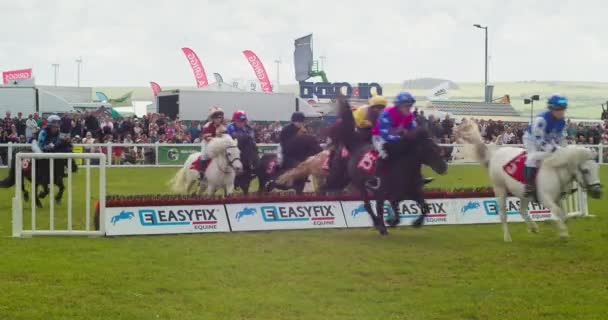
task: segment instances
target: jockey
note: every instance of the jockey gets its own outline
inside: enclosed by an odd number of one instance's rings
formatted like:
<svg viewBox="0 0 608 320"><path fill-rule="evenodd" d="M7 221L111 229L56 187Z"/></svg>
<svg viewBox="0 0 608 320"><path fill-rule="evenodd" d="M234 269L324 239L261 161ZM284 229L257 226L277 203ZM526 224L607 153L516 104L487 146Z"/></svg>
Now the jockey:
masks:
<svg viewBox="0 0 608 320"><path fill-rule="evenodd" d="M56 115L50 115L47 119L47 126L41 130L38 136L38 140L35 146L40 149L34 151L41 152L54 152L56 148L60 143L59 130L61 119Z"/></svg>
<svg viewBox="0 0 608 320"><path fill-rule="evenodd" d="M537 170L538 162L565 144L563 132L565 128L565 113L568 103L566 96L555 94L550 96L547 102L547 110L539 114L528 127L525 132L523 138L524 147L528 150L528 155L525 164L526 196L535 195L535 178Z"/></svg>
<svg viewBox="0 0 608 320"><path fill-rule="evenodd" d="M290 159L289 158L290 151L288 147L289 141L298 135L298 133L304 130L304 123L305 117L304 113L300 112L294 112L291 117L291 123L283 128L281 131L279 139L280 143L278 153L277 152L279 165L282 165L286 159Z"/></svg>
<svg viewBox="0 0 608 320"><path fill-rule="evenodd" d="M254 138L254 132L252 128L248 124L248 119L245 111L238 110L233 113L232 122L228 125L226 129L227 133L231 135L234 139L237 134L247 135Z"/></svg>
<svg viewBox="0 0 608 320"><path fill-rule="evenodd" d="M386 159L388 155L384 147L385 143L391 143L399 141L404 134L416 127L414 115L410 110L416 101L414 97L409 92L403 92L395 96L394 105L383 110L371 131L372 135L372 143L382 159Z"/></svg>
<svg viewBox="0 0 608 320"><path fill-rule="evenodd" d="M377 95L373 95L369 100L367 106L362 106L353 111L353 116L355 121L355 125L358 132L363 136L365 136L365 140L369 140L371 136L371 131L379 116L382 111L383 111L387 104L387 100L383 96Z"/></svg>
<svg viewBox="0 0 608 320"><path fill-rule="evenodd" d="M210 140L214 138L219 136L225 132L225 128L223 124L224 118L224 113L222 109L218 107L212 107L209 112L208 121L204 126L202 130L203 143L203 151L200 159L199 168L205 169L210 161L206 152L206 146ZM204 176L204 171L201 171L201 180Z"/></svg>

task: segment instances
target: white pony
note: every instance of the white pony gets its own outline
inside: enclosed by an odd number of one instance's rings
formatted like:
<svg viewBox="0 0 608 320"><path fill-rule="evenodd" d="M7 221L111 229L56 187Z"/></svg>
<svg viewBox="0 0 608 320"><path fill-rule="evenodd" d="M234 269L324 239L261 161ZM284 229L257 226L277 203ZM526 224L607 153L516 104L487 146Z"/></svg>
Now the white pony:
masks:
<svg viewBox="0 0 608 320"><path fill-rule="evenodd" d="M566 218L565 210L560 206L562 196L571 191L572 182L577 181L580 186L586 189L593 198L602 198L602 188L599 178L599 166L594 160L597 155L594 151L575 145L571 145L559 149L543 161L537 175L537 192L538 200L559 218L556 221L560 237L565 238L569 236L567 227L564 222ZM505 172L504 166L524 151L526 149L511 147L503 147L496 150L489 150L482 140L478 127L474 122L464 121L456 130L456 136L464 142L473 144L477 160L488 169L494 192L498 199L499 211L505 241L510 243L511 239L507 224L506 199L509 193L520 199L520 213L523 219L527 222L528 228L531 232L538 232L538 227L528 214L528 205L530 200L525 197L525 186Z"/></svg>
<svg viewBox="0 0 608 320"><path fill-rule="evenodd" d="M234 180L237 173L244 168L240 160L240 151L238 148L237 141L229 135L225 134L220 137L214 138L208 143L205 151L208 155L211 161L205 172L205 178L207 186L206 192L208 196L213 196L218 189L223 188L226 196L232 194L234 190ZM199 193L202 193L204 185L200 178L200 174L197 169L198 163L201 153L197 152L190 155L187 159L183 166L177 173L170 182L171 188L173 192L184 194L184 193L191 194L196 193L195 186L197 182L200 184Z"/></svg>

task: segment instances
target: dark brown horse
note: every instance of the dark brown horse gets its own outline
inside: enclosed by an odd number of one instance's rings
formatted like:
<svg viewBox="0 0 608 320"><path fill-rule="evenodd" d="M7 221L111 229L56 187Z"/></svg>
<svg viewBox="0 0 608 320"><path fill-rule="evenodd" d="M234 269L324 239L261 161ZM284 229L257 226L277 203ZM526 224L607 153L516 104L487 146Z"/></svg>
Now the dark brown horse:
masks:
<svg viewBox="0 0 608 320"><path fill-rule="evenodd" d="M403 200L414 200L421 209L422 214L412 224L417 227L422 226L428 210L424 197L423 189L424 183L421 173L422 164L429 166L438 174L444 174L447 170L447 163L441 155L441 149L429 136L425 130L417 129L416 131L396 143L388 144L386 150L389 154L389 159L380 161L386 161L377 175L381 182L377 189L370 189L367 182L374 178L376 174L374 161L377 156L371 145L363 145L354 151L348 165L348 171L353 185L359 192L364 202L364 206L381 235L388 235L384 220L384 202L388 200L395 215L387 221L391 227L400 224L399 202ZM376 201L376 212L375 214L370 202L372 198Z"/></svg>

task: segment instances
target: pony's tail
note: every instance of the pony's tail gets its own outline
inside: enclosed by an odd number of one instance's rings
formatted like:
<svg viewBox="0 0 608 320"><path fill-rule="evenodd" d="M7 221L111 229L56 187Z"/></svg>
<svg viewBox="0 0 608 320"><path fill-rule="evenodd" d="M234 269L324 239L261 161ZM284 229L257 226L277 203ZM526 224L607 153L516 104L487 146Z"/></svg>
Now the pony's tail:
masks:
<svg viewBox="0 0 608 320"><path fill-rule="evenodd" d="M477 124L475 122L471 121L465 119L455 130L455 135L457 139L457 142L462 143L471 144L474 150L473 153L474 158L482 164L483 166L488 167L490 156L490 152L488 148L483 141L482 137Z"/></svg>
<svg viewBox="0 0 608 320"><path fill-rule="evenodd" d="M186 177L187 171L188 169L186 167L182 167L170 181L169 184L172 192L180 194L183 194L187 192L186 187Z"/></svg>
<svg viewBox="0 0 608 320"><path fill-rule="evenodd" d="M329 151L324 151L308 158L303 162L294 168L289 170L277 178L276 181L279 184L285 186L293 186L294 181L305 178L311 175L317 176L321 174L323 164L327 159L329 155Z"/></svg>

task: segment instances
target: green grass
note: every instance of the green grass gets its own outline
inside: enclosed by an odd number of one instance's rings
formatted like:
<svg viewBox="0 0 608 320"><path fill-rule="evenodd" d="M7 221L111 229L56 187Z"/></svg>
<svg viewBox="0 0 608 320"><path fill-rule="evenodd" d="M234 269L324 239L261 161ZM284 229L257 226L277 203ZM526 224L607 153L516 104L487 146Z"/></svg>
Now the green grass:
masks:
<svg viewBox="0 0 608 320"><path fill-rule="evenodd" d="M401 228L393 231L389 237L380 238L373 229L295 231L104 238L37 237L28 239L10 239L10 198L13 192L5 189L0 198L0 319L320 319L605 319L608 313L608 213L605 201L590 201L590 209L598 218L568 221L572 238L567 242L559 241L551 223L541 223L541 234L528 234L524 224L510 224L514 243L503 244L501 228L497 225L436 226L419 229ZM165 183L176 169L108 169L108 194L140 194L165 192ZM437 179L433 186L474 187L488 184L484 171L476 166L451 167L448 175ZM82 195L82 170L75 184L75 194ZM608 182L608 166L602 168L602 179ZM75 212L81 214L83 201L80 196Z"/></svg>

